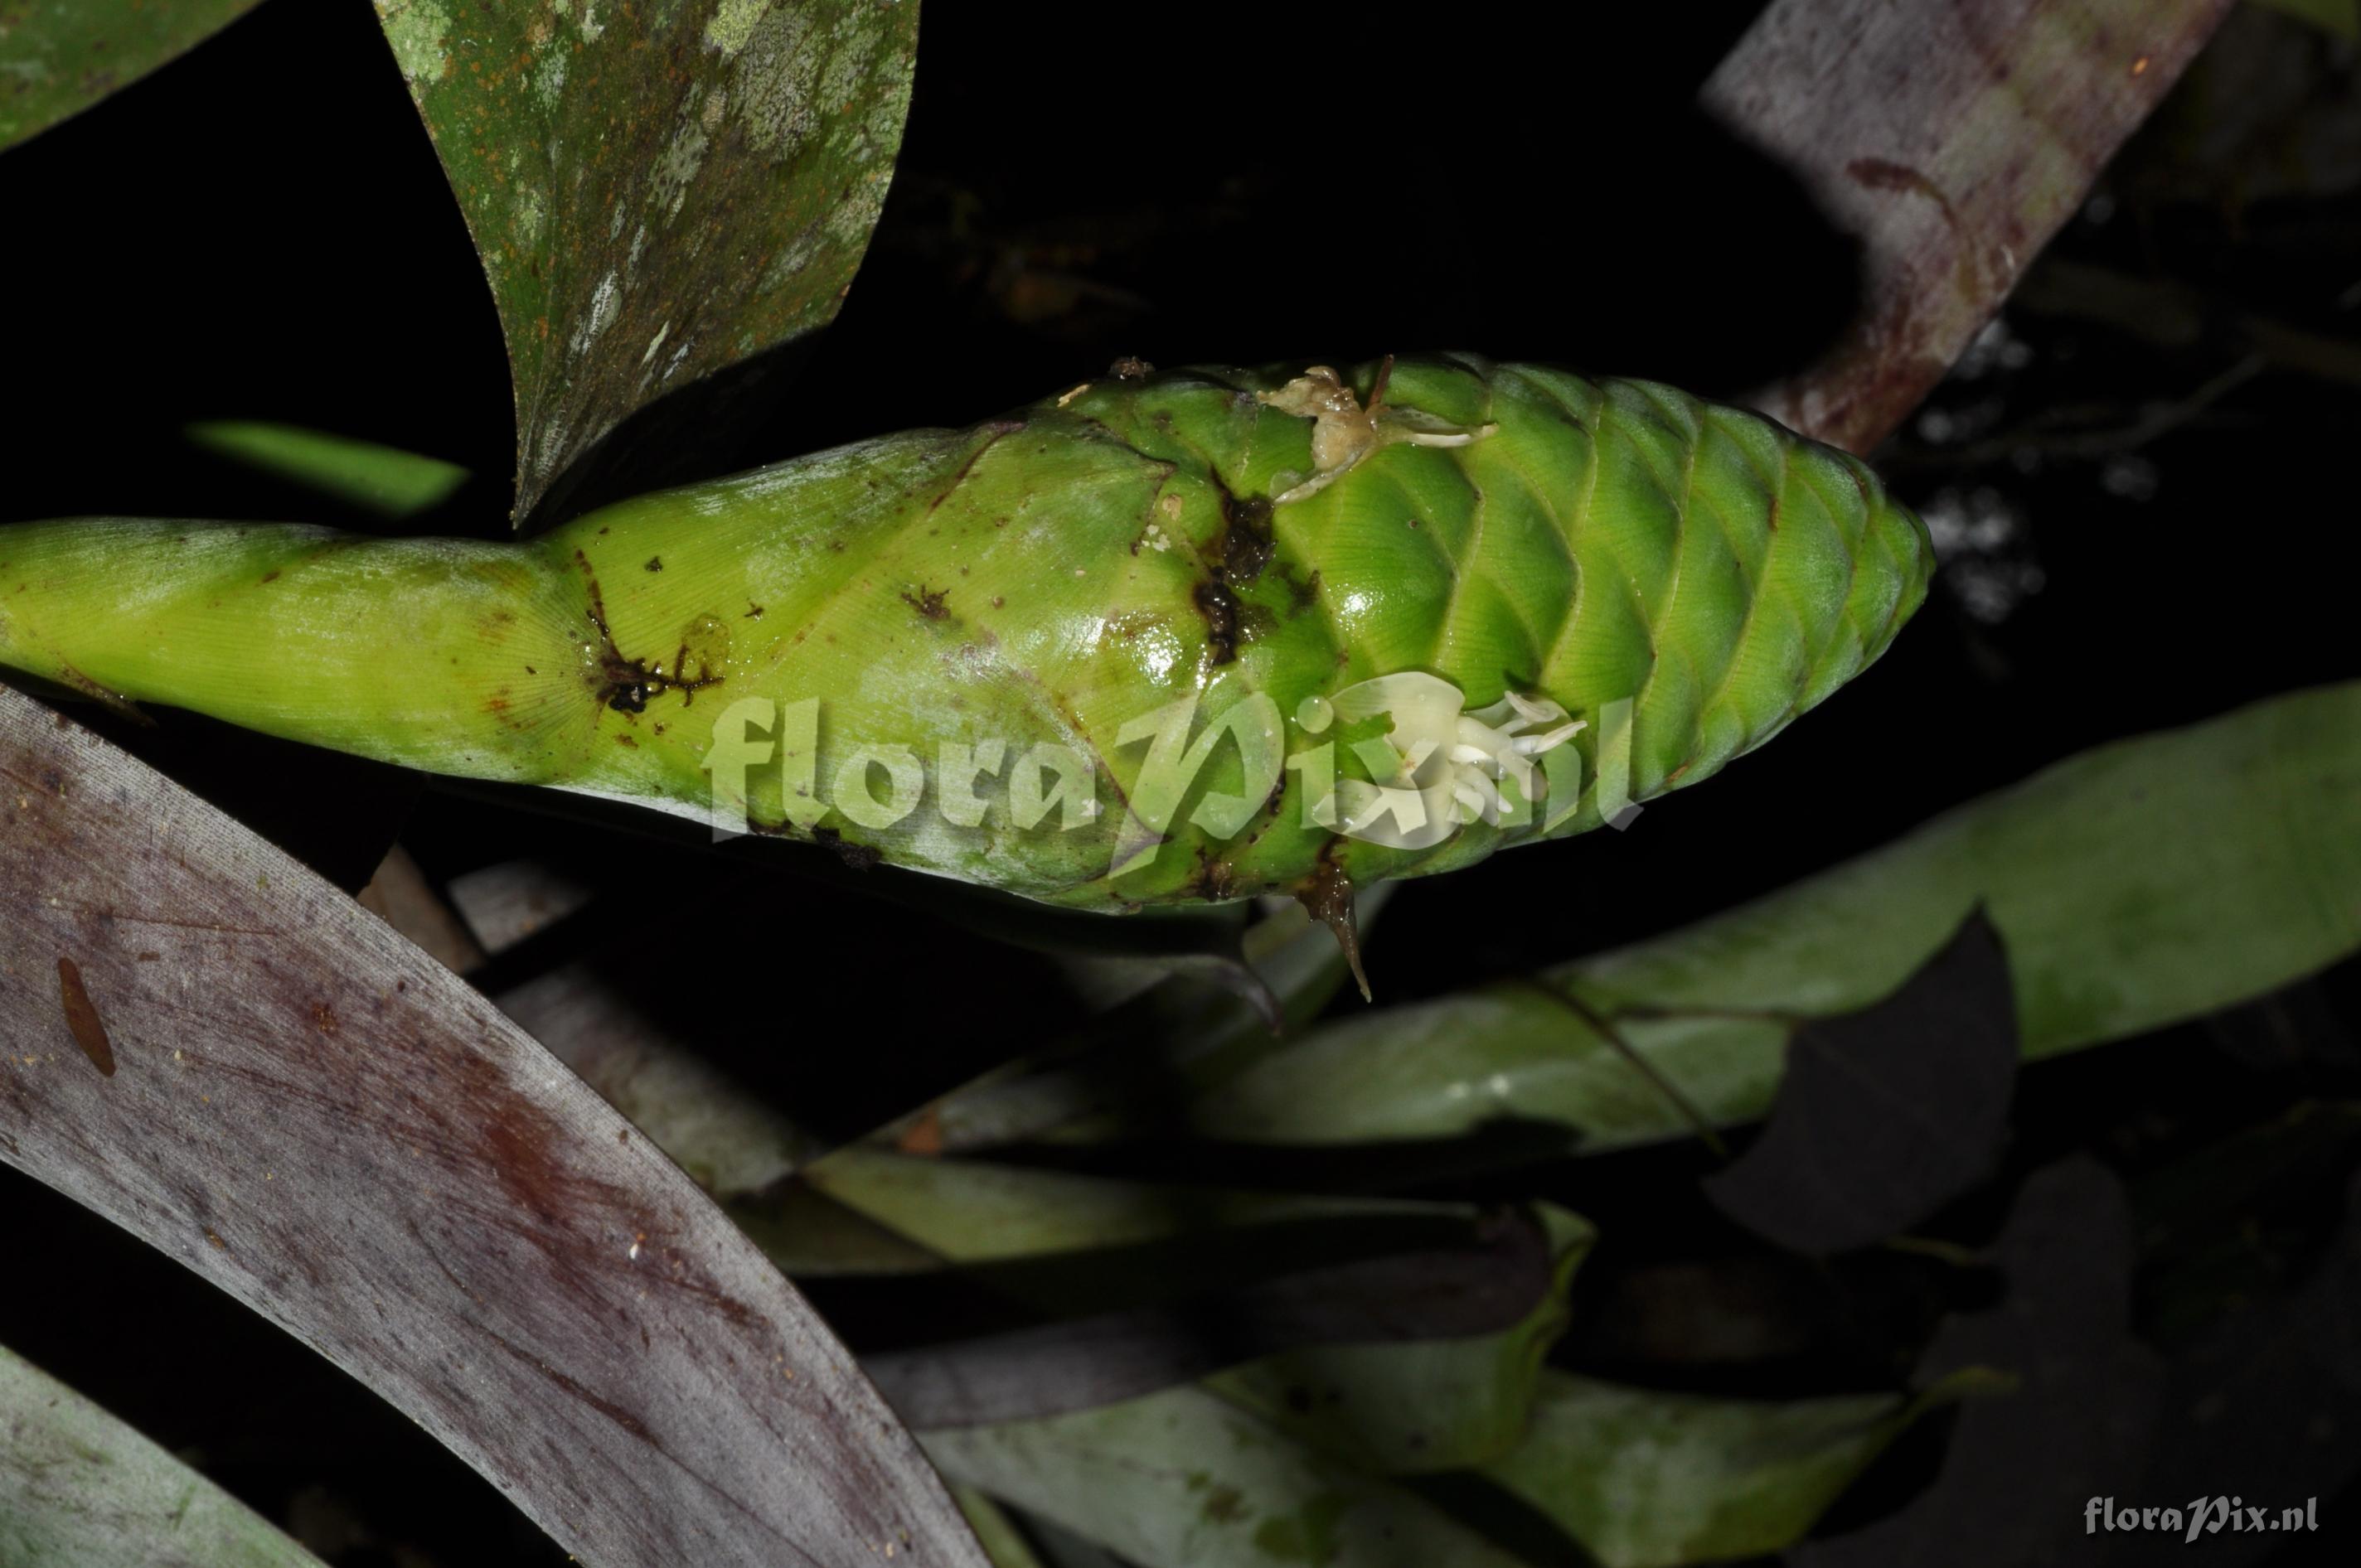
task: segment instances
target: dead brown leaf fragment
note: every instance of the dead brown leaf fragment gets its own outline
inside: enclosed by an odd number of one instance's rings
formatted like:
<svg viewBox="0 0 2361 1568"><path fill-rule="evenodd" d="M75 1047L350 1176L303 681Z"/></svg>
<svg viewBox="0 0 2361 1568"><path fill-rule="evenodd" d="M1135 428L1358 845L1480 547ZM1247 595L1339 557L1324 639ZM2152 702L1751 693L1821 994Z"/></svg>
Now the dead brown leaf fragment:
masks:
<svg viewBox="0 0 2361 1568"><path fill-rule="evenodd" d="M67 1024L78 1046L104 1077L114 1077L116 1068L110 1040L82 980L78 966L70 958L60 957L58 962L62 1003Z"/></svg>

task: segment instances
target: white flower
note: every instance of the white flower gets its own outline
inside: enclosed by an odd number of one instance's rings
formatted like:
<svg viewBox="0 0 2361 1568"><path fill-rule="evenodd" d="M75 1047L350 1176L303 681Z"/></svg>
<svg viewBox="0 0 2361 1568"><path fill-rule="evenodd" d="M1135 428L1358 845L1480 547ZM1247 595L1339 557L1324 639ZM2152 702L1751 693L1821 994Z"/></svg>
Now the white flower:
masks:
<svg viewBox="0 0 2361 1568"><path fill-rule="evenodd" d="M1585 727L1554 701L1511 693L1486 707L1468 714L1461 690L1429 673L1406 672L1361 682L1337 694L1332 702L1336 716L1349 722L1385 714L1392 719L1385 740L1356 742L1353 750L1377 782L1347 778L1337 782L1341 830L1348 837L1409 850L1433 847L1474 820L1499 826L1510 809L1498 784L1512 778L1521 801L1530 806L1546 792L1546 781L1532 761L1563 744Z"/></svg>

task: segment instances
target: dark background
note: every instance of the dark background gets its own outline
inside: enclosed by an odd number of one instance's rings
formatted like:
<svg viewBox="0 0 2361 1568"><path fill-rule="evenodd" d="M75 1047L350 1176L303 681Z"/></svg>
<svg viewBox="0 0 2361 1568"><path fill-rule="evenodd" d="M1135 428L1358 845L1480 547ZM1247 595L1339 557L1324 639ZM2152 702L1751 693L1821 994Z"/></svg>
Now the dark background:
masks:
<svg viewBox="0 0 2361 1568"><path fill-rule="evenodd" d="M1110 5L930 5L904 159L883 225L844 310L734 466L909 425L971 422L1136 355L1161 364L1458 348L1653 378L1726 397L1809 359L1851 309L1856 258L1786 175L1696 114L1695 90L1760 6L1724 0L1671 7L1563 7L1565 20L1273 3L1208 16ZM1684 923L1879 843L1939 810L2092 744L2356 673L2351 556L2356 383L2267 366L2203 400L2248 355L2253 313L2327 341L2355 335L2361 213L2351 167L2289 169L2284 147L2353 104L2351 54L2276 19L2240 16L2281 66L2233 108L2177 100L2125 158L2051 255L2186 291L2198 327L2167 345L2085 318L2017 311L1877 461L1946 533L1951 560L1927 609L1880 665L1760 758L1651 807L1633 830L1521 852L1398 894L1369 945L1381 1002L1445 991ZM364 522L188 448L180 426L212 416L291 420L456 459L489 477L434 526L500 536L512 436L499 324L460 218L367 4L277 1L119 97L0 159L0 281L7 315L0 521L94 511ZM600 882L610 911L710 888L763 912L729 939L763 966L793 949L813 970L793 1025L750 1025L739 1069L846 1132L903 1109L1076 1015L1038 963L862 890L796 846L749 864L549 816L511 796L442 789L172 716L128 743L350 882L395 829L438 877L533 851ZM14 1173L1 1173L0 1337L263 1506L347 1531L340 1564L558 1561L491 1490L339 1373L149 1251ZM1770 1260L1695 1198L1695 1149L1585 1161L1538 1184L1598 1220L1609 1239L1576 1286L1583 1311L1559 1358L1639 1379L1767 1394L1889 1386L1948 1296L1894 1266L1835 1276ZM2361 984L2350 965L2268 1004L2042 1067L2021 1082L2010 1173L1946 1222L1965 1241L1986 1238L2025 1170L2081 1149L2134 1178L2308 1099L2355 1095ZM2345 1149L2256 1215L2223 1299L2302 1282L2338 1225ZM1762 1357L1724 1365L1629 1325L1675 1259L1784 1324ZM1843 1506L1853 1523L1909 1497L1940 1453L1937 1422ZM2322 1497L2323 1532L2275 1562L2348 1561L2361 1495ZM323 835L307 790L348 790L375 833ZM891 1302L851 1337L896 1335ZM1532 1178L1436 1192L1532 1192Z"/></svg>

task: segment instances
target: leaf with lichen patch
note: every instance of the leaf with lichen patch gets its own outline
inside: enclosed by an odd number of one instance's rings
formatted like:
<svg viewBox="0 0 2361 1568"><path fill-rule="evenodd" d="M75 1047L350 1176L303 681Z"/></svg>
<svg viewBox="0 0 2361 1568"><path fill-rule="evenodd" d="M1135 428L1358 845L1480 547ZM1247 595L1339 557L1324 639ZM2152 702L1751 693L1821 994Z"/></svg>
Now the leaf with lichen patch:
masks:
<svg viewBox="0 0 2361 1568"><path fill-rule="evenodd" d="M442 159L488 273L510 351L518 420L518 517L580 481L586 458L627 418L669 393L810 333L834 317L882 208L907 109L917 19L917 0L693 0L648 16L621 12L607 0L546 0L465 10L454 0L375 0L382 26Z"/></svg>
<svg viewBox="0 0 2361 1568"><path fill-rule="evenodd" d="M137 0L81 0L36 5L26 0L0 4L0 149L13 146L83 110L182 53L250 9L257 0L181 0L167 5Z"/></svg>

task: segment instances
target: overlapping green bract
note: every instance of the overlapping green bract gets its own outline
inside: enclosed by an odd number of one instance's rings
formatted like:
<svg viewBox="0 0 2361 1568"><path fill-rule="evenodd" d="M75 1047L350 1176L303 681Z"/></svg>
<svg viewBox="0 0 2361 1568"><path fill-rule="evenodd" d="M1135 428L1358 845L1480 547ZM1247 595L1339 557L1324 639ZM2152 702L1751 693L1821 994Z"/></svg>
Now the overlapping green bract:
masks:
<svg viewBox="0 0 2361 1568"><path fill-rule="evenodd" d="M0 660L85 687L194 707L265 730L453 773L558 785L703 814L721 794L754 829L829 838L897 863L1062 903L1109 909L1330 888L1464 866L1505 845L1589 828L1620 805L1711 775L1873 660L1922 597L1932 557L1923 528L1852 458L1664 388L1442 356L1359 368L1338 394L1413 434L1334 459L1323 425L1274 401L1302 367L1111 377L967 431L917 431L607 508L516 548L116 521L35 525L0 536L0 572L28 589L7 598ZM1514 812L1448 818L1433 842L1381 841L1320 810L1325 773L1352 779L1387 721L1328 724L1321 703L1365 682L1408 674L1451 696L1440 740L1506 698L1586 726L1541 738L1548 796ZM1395 705L1391 743L1413 752Z"/></svg>

